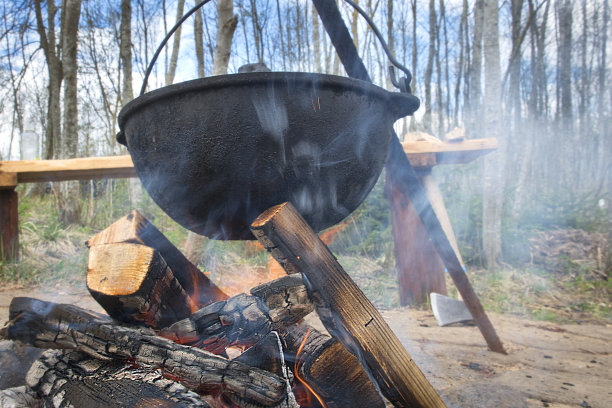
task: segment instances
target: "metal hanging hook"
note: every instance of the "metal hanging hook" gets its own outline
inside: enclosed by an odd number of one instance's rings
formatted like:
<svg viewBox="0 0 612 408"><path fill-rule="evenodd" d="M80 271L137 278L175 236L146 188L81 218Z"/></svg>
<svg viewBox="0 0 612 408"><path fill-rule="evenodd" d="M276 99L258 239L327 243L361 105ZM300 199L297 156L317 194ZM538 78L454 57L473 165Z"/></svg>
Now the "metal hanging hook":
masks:
<svg viewBox="0 0 612 408"><path fill-rule="evenodd" d="M393 55L384 39L384 38L373 21L361 7L351 0L343 0L353 7L366 21L377 37L392 65L389 66L389 72L392 84L402 92L411 93L410 83L412 79L412 75L409 69L399 62ZM405 73L405 77L400 78L399 81L396 79L394 66Z"/></svg>

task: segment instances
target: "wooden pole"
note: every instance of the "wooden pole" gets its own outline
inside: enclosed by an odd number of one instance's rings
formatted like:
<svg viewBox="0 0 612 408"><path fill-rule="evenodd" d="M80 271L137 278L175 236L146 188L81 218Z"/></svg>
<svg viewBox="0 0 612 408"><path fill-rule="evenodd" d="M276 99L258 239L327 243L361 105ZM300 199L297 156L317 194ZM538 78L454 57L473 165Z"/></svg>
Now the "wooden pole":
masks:
<svg viewBox="0 0 612 408"><path fill-rule="evenodd" d="M391 176L387 172L386 179L385 194L390 204L390 208L396 265L398 277L400 303L403 306L427 303L430 291L446 295L447 291L444 269L444 265L421 220L410 200L406 200L405 195L397 186L390 181Z"/></svg>
<svg viewBox="0 0 612 408"><path fill-rule="evenodd" d="M391 176L392 183L397 185L407 199L411 201L416 211L419 215L449 273L469 310L475 320L489 347L492 351L507 354L493 326L487 316L464 271L463 267L445 233L440 221L430 203L423 187L410 163L396 134L394 132L390 144L386 170ZM350 77L371 82L368 72L358 54L353 41L343 20L337 5L334 1L324 0L312 0L315 6L344 67Z"/></svg>
<svg viewBox="0 0 612 408"><path fill-rule="evenodd" d="M341 266L327 247L290 203L285 203L271 208L263 213L253 222L251 229L253 233L267 249L274 249L273 254L285 254L278 259L281 264L289 262L305 276L306 284L313 299L320 299L317 311L328 331L361 360L362 364L375 378L382 392L395 406L440 407L446 406L442 400L386 323L380 314Z"/></svg>
<svg viewBox="0 0 612 408"><path fill-rule="evenodd" d="M17 175L13 173L0 172L0 261L13 261L18 259L18 195L15 189L17 185Z"/></svg>

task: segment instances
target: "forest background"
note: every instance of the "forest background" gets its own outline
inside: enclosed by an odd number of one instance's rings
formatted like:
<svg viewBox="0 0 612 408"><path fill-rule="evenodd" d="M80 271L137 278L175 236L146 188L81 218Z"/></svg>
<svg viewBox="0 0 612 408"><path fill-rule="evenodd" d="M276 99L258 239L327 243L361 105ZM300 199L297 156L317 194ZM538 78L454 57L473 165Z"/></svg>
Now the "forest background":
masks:
<svg viewBox="0 0 612 408"><path fill-rule="evenodd" d="M561 319L583 316L611 319L611 273L612 165L612 93L609 57L610 10L608 0L404 0L358 0L379 27L395 56L413 71L412 88L423 104L414 117L395 123L400 138L410 132L425 132L441 138L455 127L464 127L467 138L496 137L500 144L497 152L466 166L437 166L433 173L440 184L470 277L483 292L488 309L529 313L538 318ZM155 49L172 25L195 3L182 0L0 0L0 159L50 159L127 154L115 139L118 128L116 118L122 106L134 97ZM149 90L175 82L238 70L242 64L264 62L271 70L346 74L310 0L216 0L187 20L162 52L149 81ZM133 180L107 180L44 186L20 186L22 261L1 265L2 280L24 282L85 273L81 238L105 227L136 206L182 248L188 233L167 218ZM383 295L396 284L388 205L383 195L384 176L331 248L353 269L379 305L395 306L396 299ZM370 29L351 7L339 1L340 9L375 84L392 90L384 52ZM262 263L261 255L251 261L244 248L232 243L207 242L199 263L208 270L242 262ZM555 300L560 292L576 294L561 306Z"/></svg>

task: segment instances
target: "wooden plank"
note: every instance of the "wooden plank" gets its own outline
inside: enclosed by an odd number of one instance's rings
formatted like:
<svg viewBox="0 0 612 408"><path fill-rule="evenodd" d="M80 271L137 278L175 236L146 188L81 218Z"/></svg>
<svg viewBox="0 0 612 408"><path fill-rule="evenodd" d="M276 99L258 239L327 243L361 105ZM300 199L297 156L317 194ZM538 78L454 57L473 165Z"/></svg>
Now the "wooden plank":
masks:
<svg viewBox="0 0 612 408"><path fill-rule="evenodd" d="M283 253L285 257L279 258L280 264L289 262L307 278L309 291L316 299L320 299L317 311L328 331L355 355L360 356L360 360L370 371L377 382L384 396L397 407L447 407L379 313L338 262L331 252L290 203L285 203L266 210L251 224L251 230L267 249L275 249L274 253Z"/></svg>
<svg viewBox="0 0 612 408"><path fill-rule="evenodd" d="M17 259L18 255L18 194L14 189L6 190L0 189L0 260L11 261Z"/></svg>
<svg viewBox="0 0 612 408"><path fill-rule="evenodd" d="M13 173L17 174L18 183L31 182L40 182L74 180L85 180L99 178L124 178L137 176L130 155L124 155L122 156L94 157L59 160L39 160L5 161L0 162L0 172Z"/></svg>
<svg viewBox="0 0 612 408"><path fill-rule="evenodd" d="M460 142L445 142L437 140L424 139L413 141L405 141L401 143L405 153L414 167L425 167L419 164L419 161L423 161L422 156L434 153L436 156L436 164L460 164L472 161L481 156L489 153L497 149L498 145L496 138L483 138L481 139L467 139Z"/></svg>

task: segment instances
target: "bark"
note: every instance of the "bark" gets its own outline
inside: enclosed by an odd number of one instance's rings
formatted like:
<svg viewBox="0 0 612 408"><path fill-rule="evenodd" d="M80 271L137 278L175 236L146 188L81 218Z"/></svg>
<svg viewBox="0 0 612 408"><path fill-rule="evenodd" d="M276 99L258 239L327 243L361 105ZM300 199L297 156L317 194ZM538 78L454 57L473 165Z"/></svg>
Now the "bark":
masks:
<svg viewBox="0 0 612 408"><path fill-rule="evenodd" d="M221 75L227 73L227 69L230 55L232 40L238 21L238 17L233 14L233 0L218 0L217 5L217 13L218 17L217 24L217 32L215 53L213 61L213 66L212 75Z"/></svg>
<svg viewBox="0 0 612 408"><path fill-rule="evenodd" d="M276 0L276 4L278 23L279 31L281 46L281 51L283 67L283 71L287 71L287 49L285 46L284 36L284 32L285 28L284 29L282 19L281 17L280 0Z"/></svg>
<svg viewBox="0 0 612 408"><path fill-rule="evenodd" d="M287 346L285 354L286 361L293 367L294 374L301 383L306 382L324 401L326 406L330 408L353 407L383 408L385 405L381 397L356 356L352 354L337 340L310 327L303 322L286 328L282 333L283 339ZM294 389L298 384L294 380ZM312 404L304 404L308 407Z"/></svg>
<svg viewBox="0 0 612 408"><path fill-rule="evenodd" d="M218 12L216 46L213 61L212 75L223 75L227 73L232 41L235 30L237 26L238 16L233 15L233 0L219 0L217 3L217 11ZM185 257L192 263L196 265L200 262L205 248L206 237L205 237L190 231L187 236L184 248Z"/></svg>
<svg viewBox="0 0 612 408"><path fill-rule="evenodd" d="M505 155L504 139L501 130L502 113L501 108L501 83L498 14L498 1L485 1L484 12L484 31L483 36L485 60L485 97L484 124L489 135L497 138L500 145L497 153L485 157L483 192L483 245L486 267L490 269L495 268L502 259L501 226L503 200L505 176L503 172Z"/></svg>
<svg viewBox="0 0 612 408"><path fill-rule="evenodd" d="M153 225L134 209L126 216L120 219L88 240L86 244L90 247L97 245L121 242L134 243L148 246L158 251L172 270L180 284L191 298L201 305L205 305L220 300L227 299L228 296L217 287L193 264Z"/></svg>
<svg viewBox="0 0 612 408"><path fill-rule="evenodd" d="M260 369L248 366L235 360L231 361L196 348L180 345L144 330L115 325L108 319L72 305L61 305L29 298L14 298L9 309L11 322L0 331L0 337L15 340L41 348L50 348L81 351L92 357L103 360L118 359L132 362L146 369L161 369L165 377L180 380L181 384L192 390L228 394L243 401L254 401L265 406L277 406L283 404L290 396L286 380Z"/></svg>
<svg viewBox="0 0 612 408"><path fill-rule="evenodd" d="M453 122L456 127L459 123L459 115L460 97L461 85L465 63L465 42L467 42L467 37L465 33L467 21L468 5L467 0L463 0L462 11L459 27L459 54L457 62L457 74L454 92L455 102L453 116Z"/></svg>
<svg viewBox="0 0 612 408"><path fill-rule="evenodd" d="M87 287L91 294L110 316L122 322L135 323L143 323L155 329L165 327L190 315L199 305L184 290L171 269L158 251L143 245L128 243L112 243L90 247L87 271Z"/></svg>
<svg viewBox="0 0 612 408"><path fill-rule="evenodd" d="M469 128L477 135L481 134L479 123L481 104L482 89L481 84L482 62L482 51L484 15L485 0L476 0L474 6L474 16L472 48L472 57L469 71L470 81L470 92L468 112L468 120L470 124Z"/></svg>
<svg viewBox="0 0 612 408"><path fill-rule="evenodd" d="M132 38L131 33L132 13L131 0L122 0L121 5L120 43L120 55L123 77L122 105L126 104L134 98L132 83Z"/></svg>
<svg viewBox="0 0 612 408"><path fill-rule="evenodd" d="M436 37L437 28L436 21L435 0L430 0L429 5L429 49L424 81L425 93L425 112L423 120L424 128L431 133L432 125L432 106L431 83L435 53Z"/></svg>
<svg viewBox="0 0 612 408"><path fill-rule="evenodd" d="M315 72L322 72L321 60L320 41L320 36L319 17L315 7L312 7L312 11L313 33L313 45L314 59L315 67L314 65Z"/></svg>
<svg viewBox="0 0 612 408"><path fill-rule="evenodd" d="M378 312L339 264L328 249L290 203L285 203L266 210L251 224L251 230L266 249L273 249L285 255L276 259L281 265L289 263L308 279L310 296L315 300L317 311L327 330L352 352L362 358L362 363L370 369L383 394L396 406L404 406L445 407L444 403L414 362Z"/></svg>
<svg viewBox="0 0 612 408"><path fill-rule="evenodd" d="M172 51L169 64L168 69L165 76L165 84L168 85L173 84L176 71L180 46L181 36L181 27L180 25L174 34L173 39L173 44ZM174 20L177 22L181 19L183 15L184 6L185 0L178 0L177 5L176 19Z"/></svg>
<svg viewBox="0 0 612 408"><path fill-rule="evenodd" d="M63 75L62 62L57 52L58 46L56 38L55 27L56 16L58 9L53 0L47 1L47 28L45 28L45 24L43 19L41 6L43 0L35 0L34 3L37 26L41 47L43 51L47 65L48 75L48 96L45 146L43 158L48 160L54 158L56 153L56 147L60 144L61 132L61 107L60 100L61 86L63 79Z"/></svg>
<svg viewBox="0 0 612 408"><path fill-rule="evenodd" d="M168 407L183 406L207 408L211 406L196 393L188 389L177 382L164 378L158 370L149 370L135 369L121 360L103 361L90 357L83 353L48 350L32 366L28 373L28 382L31 388L41 396L47 407L85 407L102 406L112 408L142 406Z"/></svg>
<svg viewBox="0 0 612 408"><path fill-rule="evenodd" d="M194 18L194 27L195 49L196 53L197 65L198 78L202 78L205 76L204 53L203 34L203 30L202 9L201 8L196 11Z"/></svg>
<svg viewBox="0 0 612 408"><path fill-rule="evenodd" d="M64 99L63 126L60 153L60 158L75 158L78 154L78 111L77 88L77 58L78 30L81 11L81 0L65 0L62 12L62 67L64 79ZM65 224L72 224L80 222L81 212L78 182L67 182L60 185L58 200L60 208L60 220Z"/></svg>
<svg viewBox="0 0 612 408"><path fill-rule="evenodd" d="M573 11L573 2L570 0L560 0L558 5L559 19L559 60L560 64L559 69L559 85L561 92L560 115L563 120L563 127L568 130L567 126L572 126L572 80L571 76L572 62L572 33Z"/></svg>
<svg viewBox="0 0 612 408"><path fill-rule="evenodd" d="M197 311L187 318L173 324L169 327L160 331L162 336L182 344L187 344L198 347L216 354L222 353L229 345L251 346L261 339L271 331L283 331L285 327L296 323L308 314L314 310L304 286L300 275L285 277L258 287L254 289L254 295L241 294L224 301L216 302Z"/></svg>

